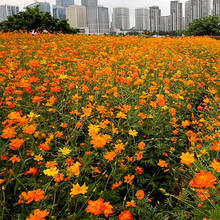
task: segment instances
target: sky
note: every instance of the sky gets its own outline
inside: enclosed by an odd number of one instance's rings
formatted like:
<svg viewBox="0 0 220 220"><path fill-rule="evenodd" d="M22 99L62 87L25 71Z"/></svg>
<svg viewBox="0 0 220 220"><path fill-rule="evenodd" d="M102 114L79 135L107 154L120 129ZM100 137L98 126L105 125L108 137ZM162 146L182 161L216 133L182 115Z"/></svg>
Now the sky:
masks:
<svg viewBox="0 0 220 220"><path fill-rule="evenodd" d="M161 14L162 16L171 14L170 13L170 0L98 0L98 4L109 8L110 19L111 21L111 16L113 9L113 7L126 7L130 8L130 22L132 28L135 24L135 14L134 9L137 8L142 7L159 6L161 10ZM26 6L34 2L34 0L0 0L0 5L8 4L11 5L18 5L20 10L21 10ZM47 0L45 1L49 3L54 5L56 4L56 0ZM77 5L81 5L81 0L75 0L75 4ZM181 3L183 3L183 10L184 8L184 3L188 0L180 0ZM44 0L37 0L39 1L44 2Z"/></svg>

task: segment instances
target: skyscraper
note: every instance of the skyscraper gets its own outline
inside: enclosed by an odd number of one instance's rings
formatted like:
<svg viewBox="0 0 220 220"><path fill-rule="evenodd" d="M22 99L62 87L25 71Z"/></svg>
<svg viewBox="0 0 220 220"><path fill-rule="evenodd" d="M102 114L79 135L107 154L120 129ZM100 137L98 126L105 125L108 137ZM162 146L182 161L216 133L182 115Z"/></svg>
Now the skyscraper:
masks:
<svg viewBox="0 0 220 220"><path fill-rule="evenodd" d="M53 5L52 7L53 13L53 17L61 20L62 19L66 19L66 11L64 7L63 6Z"/></svg>
<svg viewBox="0 0 220 220"><path fill-rule="evenodd" d="M0 22L5 21L3 20L7 20L7 16L13 16L15 14L19 13L19 6L11 5L0 5Z"/></svg>
<svg viewBox="0 0 220 220"><path fill-rule="evenodd" d="M113 26L114 28L123 29L129 29L130 27L130 23L129 8L125 7L115 7L117 8L113 8Z"/></svg>
<svg viewBox="0 0 220 220"><path fill-rule="evenodd" d="M189 23L192 23L192 5L191 0L187 1L185 3L185 29L189 29L188 28Z"/></svg>
<svg viewBox="0 0 220 220"><path fill-rule="evenodd" d="M44 2L35 2L29 5L28 6L28 7L33 8L37 6L38 4L40 6L40 10L43 12L47 12L51 13L50 8L50 3L47 3L46 1Z"/></svg>
<svg viewBox="0 0 220 220"><path fill-rule="evenodd" d="M97 8L98 4L97 0L81 0L81 4L85 6L96 6Z"/></svg>
<svg viewBox="0 0 220 220"><path fill-rule="evenodd" d="M108 8L106 7L98 7L98 12L99 28L99 32L100 34L109 33L110 29L109 28L109 19Z"/></svg>
<svg viewBox="0 0 220 220"><path fill-rule="evenodd" d="M72 5L67 7L66 8L66 17L70 26L76 28L80 28L87 27L86 18L86 7L84 6L76 5Z"/></svg>
<svg viewBox="0 0 220 220"><path fill-rule="evenodd" d="M213 0L213 10L212 14L216 16L219 15L220 15L220 0Z"/></svg>
<svg viewBox="0 0 220 220"><path fill-rule="evenodd" d="M149 31L150 29L150 13L149 8L136 8L135 11L135 28L141 30L145 30Z"/></svg>
<svg viewBox="0 0 220 220"><path fill-rule="evenodd" d="M199 11L199 17L202 18L207 17L211 15L211 0L200 0Z"/></svg>
<svg viewBox="0 0 220 220"><path fill-rule="evenodd" d="M153 6L151 7L150 8L150 31L153 32L159 32L160 28L160 21L161 13L161 9L159 9L159 6Z"/></svg>
<svg viewBox="0 0 220 220"><path fill-rule="evenodd" d="M181 30L182 28L182 3L178 2L180 1L178 0L174 1L171 1L170 4L170 9L171 19L172 31Z"/></svg>
<svg viewBox="0 0 220 220"><path fill-rule="evenodd" d="M172 22L171 15L167 16L161 16L160 23L160 31L162 31L167 32L172 31Z"/></svg>
<svg viewBox="0 0 220 220"><path fill-rule="evenodd" d="M59 6L66 7L67 6L74 5L74 0L56 0L56 5Z"/></svg>

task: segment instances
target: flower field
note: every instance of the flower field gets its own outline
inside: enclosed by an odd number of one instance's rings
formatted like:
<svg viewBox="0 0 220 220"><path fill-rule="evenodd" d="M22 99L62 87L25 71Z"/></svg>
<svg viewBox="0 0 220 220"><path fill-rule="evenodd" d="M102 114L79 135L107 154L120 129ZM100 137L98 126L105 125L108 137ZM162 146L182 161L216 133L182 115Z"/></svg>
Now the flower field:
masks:
<svg viewBox="0 0 220 220"><path fill-rule="evenodd" d="M0 219L25 219L29 220L56 219L98 219L123 220L142 219L174 220L178 219L215 220L220 219L220 104L220 41L206 37L158 38L48 34L41 34L33 36L29 33L16 32L12 33L0 33L0 186Z"/></svg>

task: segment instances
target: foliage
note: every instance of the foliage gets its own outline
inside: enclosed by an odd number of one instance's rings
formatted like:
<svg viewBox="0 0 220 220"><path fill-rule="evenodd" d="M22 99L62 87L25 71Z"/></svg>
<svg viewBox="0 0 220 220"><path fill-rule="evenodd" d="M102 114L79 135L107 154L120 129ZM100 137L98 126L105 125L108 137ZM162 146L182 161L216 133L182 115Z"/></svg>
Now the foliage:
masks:
<svg viewBox="0 0 220 220"><path fill-rule="evenodd" d="M46 30L50 32L60 32L70 34L75 34L79 31L76 29L71 28L66 19L59 20L51 16L52 15L48 12L42 12L39 7L39 5L35 6L37 7L32 8L26 7L26 10L13 15L14 16L8 16L7 20L4 21L0 23L0 30L2 30L5 32L18 30L22 30L31 31L33 30L38 31L36 30L41 31Z"/></svg>
<svg viewBox="0 0 220 220"><path fill-rule="evenodd" d="M188 27L187 34L190 35L200 36L209 35L213 35L215 36L220 35L220 16L216 16L212 15L211 16L199 19L195 19L192 23L189 24L189 29Z"/></svg>
<svg viewBox="0 0 220 220"><path fill-rule="evenodd" d="M171 219L187 219L192 220L219 219L220 202L219 187L220 165L219 159L220 141L220 113L219 109L220 99L219 60L220 42L207 37L156 38L132 36L123 37L51 34L40 34L33 37L29 32L0 32L0 39L0 208L1 219L111 219L156 219L160 220Z"/></svg>

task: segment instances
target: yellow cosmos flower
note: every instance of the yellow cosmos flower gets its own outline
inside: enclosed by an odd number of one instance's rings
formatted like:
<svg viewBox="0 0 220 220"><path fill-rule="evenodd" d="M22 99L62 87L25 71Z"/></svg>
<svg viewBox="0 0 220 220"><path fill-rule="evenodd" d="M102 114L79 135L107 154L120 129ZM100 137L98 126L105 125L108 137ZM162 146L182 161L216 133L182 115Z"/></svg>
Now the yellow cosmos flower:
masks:
<svg viewBox="0 0 220 220"><path fill-rule="evenodd" d="M60 148L59 149L59 153L60 151L63 155L67 155L73 150L71 150L66 147L62 148L64 149Z"/></svg>
<svg viewBox="0 0 220 220"><path fill-rule="evenodd" d="M129 131L129 135L133 136L133 137L137 136L138 132L135 130L130 129Z"/></svg>
<svg viewBox="0 0 220 220"><path fill-rule="evenodd" d="M51 176L54 177L57 173L58 175L59 169L58 171L56 167L51 167L51 168L44 170L43 169L43 173L47 176Z"/></svg>
<svg viewBox="0 0 220 220"><path fill-rule="evenodd" d="M71 197L74 197L76 195L81 194L85 195L83 194L87 193L87 190L88 188L85 183L81 186L77 183L78 184L72 184L72 187L74 188L72 188L70 193Z"/></svg>
<svg viewBox="0 0 220 220"><path fill-rule="evenodd" d="M194 154L190 154L189 152L185 153L181 153L183 154L180 156L181 161L180 162L184 164L189 165L195 161Z"/></svg>
<svg viewBox="0 0 220 220"><path fill-rule="evenodd" d="M43 160L43 157L39 154L40 155L35 155L34 158L35 161L39 161Z"/></svg>

